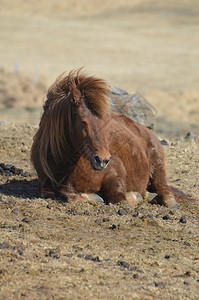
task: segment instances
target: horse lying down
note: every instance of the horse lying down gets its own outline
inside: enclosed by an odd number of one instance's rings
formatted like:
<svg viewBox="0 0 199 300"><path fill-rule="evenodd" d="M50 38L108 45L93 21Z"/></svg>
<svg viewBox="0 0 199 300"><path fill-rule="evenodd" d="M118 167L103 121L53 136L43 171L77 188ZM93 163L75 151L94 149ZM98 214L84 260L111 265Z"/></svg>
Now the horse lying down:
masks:
<svg viewBox="0 0 199 300"><path fill-rule="evenodd" d="M139 194L145 199L151 200L149 192L157 194L156 199L157 203L173 208L177 206L178 202L187 200L186 195L168 186L165 168L165 160L161 144L151 130L123 115L110 111L110 89L104 80L85 75L81 70L76 71L72 70L68 75L61 75L55 82L49 90L43 108L43 113L38 130L35 136L31 151L31 159L39 177L41 197L64 200L70 202L87 200L100 197L107 203L116 203L126 199L132 208L140 199Z"/></svg>

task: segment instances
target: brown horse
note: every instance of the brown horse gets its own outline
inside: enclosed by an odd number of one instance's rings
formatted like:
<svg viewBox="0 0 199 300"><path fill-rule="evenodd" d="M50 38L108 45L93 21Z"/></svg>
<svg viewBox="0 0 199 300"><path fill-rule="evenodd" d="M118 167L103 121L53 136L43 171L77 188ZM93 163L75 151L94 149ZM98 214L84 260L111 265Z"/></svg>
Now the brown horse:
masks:
<svg viewBox="0 0 199 300"><path fill-rule="evenodd" d="M87 76L80 71L72 71L67 75L61 75L49 89L38 131L35 136L31 152L31 158L39 178L41 193L44 198L59 198L69 201L79 201L89 198L90 192L100 195L106 203L116 203L127 198L128 202L134 194L129 192L136 192L145 197L148 190L157 194L158 203L171 207L178 206L171 189L168 185L166 176L164 154L160 143L151 130L120 114L111 112L109 107L110 97L110 89L104 80Z"/></svg>

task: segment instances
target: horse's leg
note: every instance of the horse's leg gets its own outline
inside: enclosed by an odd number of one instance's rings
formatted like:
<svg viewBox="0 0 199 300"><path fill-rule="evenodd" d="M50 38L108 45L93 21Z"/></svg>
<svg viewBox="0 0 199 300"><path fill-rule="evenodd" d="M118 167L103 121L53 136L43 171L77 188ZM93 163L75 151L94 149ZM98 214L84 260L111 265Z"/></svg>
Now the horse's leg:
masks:
<svg viewBox="0 0 199 300"><path fill-rule="evenodd" d="M60 189L58 196L57 194L57 199L61 201L70 203L83 202L93 202L104 203L103 199L98 195L93 193L75 193L75 191L69 190L71 189L67 190L65 188L61 188L63 189Z"/></svg>
<svg viewBox="0 0 199 300"><path fill-rule="evenodd" d="M39 188L41 197L47 199L47 198L51 198L52 200L56 199L65 202L75 203L76 202L84 202L82 201L95 202L104 203L103 199L98 195L97 194L89 193L88 194L84 193L80 193L80 194L70 191L66 191L66 189L64 188L59 189L61 190L55 190L52 185L51 181L48 179L46 179L43 185L39 184Z"/></svg>
<svg viewBox="0 0 199 300"><path fill-rule="evenodd" d="M107 204L110 203L117 203L125 199L126 199L125 193L126 195L126 189L125 182L122 176L119 176L117 171L114 169L109 170L109 171L105 176L103 180L101 189L99 193Z"/></svg>
<svg viewBox="0 0 199 300"><path fill-rule="evenodd" d="M159 204L164 205L168 207L173 208L177 207L178 205L172 192L169 186L168 186L166 173L164 155L162 148L156 146L155 150L153 150L153 154L152 158L150 162L151 170L150 182L149 191L153 193L156 193L157 195L155 198ZM148 197L150 197L150 194L148 194ZM146 199L147 197L147 192L146 194Z"/></svg>
<svg viewBox="0 0 199 300"><path fill-rule="evenodd" d="M122 172L118 172L115 170L111 170L105 177L103 181L102 187L100 193L106 204L107 203L117 203L126 200L131 208L134 208L143 199L141 195L135 192L126 192L126 189L125 176L122 177ZM119 173L120 175L117 174Z"/></svg>
<svg viewBox="0 0 199 300"><path fill-rule="evenodd" d="M102 189L100 193L107 204L109 203L113 203L113 204L126 200L130 208L134 208L138 203L142 202L143 198L142 197L139 193L131 191L132 192L126 192L124 182L122 182L122 180L112 177L114 178L109 177L111 178L106 178L106 180L104 181Z"/></svg>
<svg viewBox="0 0 199 300"><path fill-rule="evenodd" d="M120 191L122 185L121 181L120 184L114 179L116 178L112 178L111 181L111 186L107 181L107 188L110 187L110 189L114 188L113 192L111 193L107 191L104 188L104 198L101 197L97 194L91 193L85 194L87 193L79 193L79 194L71 192L68 192L63 189L62 189L58 192L54 192L52 185L45 185L41 190L41 196L46 199L48 198L55 199L59 200L63 202L73 203L82 202L92 202L104 203L105 200L107 204L108 203L116 203L123 200L126 200L128 204L131 208L133 208L139 203L143 200L142 196L136 192L130 192L124 193ZM116 188L120 186L119 190Z"/></svg>

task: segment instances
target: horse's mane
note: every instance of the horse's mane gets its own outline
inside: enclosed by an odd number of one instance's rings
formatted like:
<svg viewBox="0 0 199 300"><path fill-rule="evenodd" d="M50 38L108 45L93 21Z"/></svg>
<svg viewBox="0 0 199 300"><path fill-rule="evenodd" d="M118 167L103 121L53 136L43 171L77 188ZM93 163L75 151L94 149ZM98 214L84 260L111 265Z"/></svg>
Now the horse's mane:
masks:
<svg viewBox="0 0 199 300"><path fill-rule="evenodd" d="M48 161L48 155L52 155L55 162L64 161L64 154L70 150L70 142L72 138L73 115L74 109L84 101L84 103L91 112L99 118L103 118L109 111L110 93L110 89L105 81L94 77L85 75L81 70L71 70L68 75L64 73L58 77L48 91L46 100L43 107L44 111L39 125L39 129L35 136L31 152L31 158L33 162L34 152L38 150L41 165L45 173L51 180L55 181L52 174Z"/></svg>

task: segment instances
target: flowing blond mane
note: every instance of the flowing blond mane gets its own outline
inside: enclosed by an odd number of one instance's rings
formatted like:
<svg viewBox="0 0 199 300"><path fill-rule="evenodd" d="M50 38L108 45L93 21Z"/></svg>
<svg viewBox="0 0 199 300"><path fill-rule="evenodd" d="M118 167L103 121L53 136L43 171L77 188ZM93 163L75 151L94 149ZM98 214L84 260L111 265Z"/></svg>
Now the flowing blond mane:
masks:
<svg viewBox="0 0 199 300"><path fill-rule="evenodd" d="M67 76L65 73L58 77L48 91L46 100L43 107L44 111L39 125L39 129L35 136L31 151L31 160L33 161L34 152L38 151L42 167L47 176L53 181L53 175L48 162L48 156L51 155L56 162L63 160L64 162L64 157L70 148L70 142L72 138L72 125L73 127L72 119L74 108L83 103L95 115L100 118L102 118L109 112L110 94L110 89L105 81L94 77L85 75L80 68L80 70L71 70Z"/></svg>

